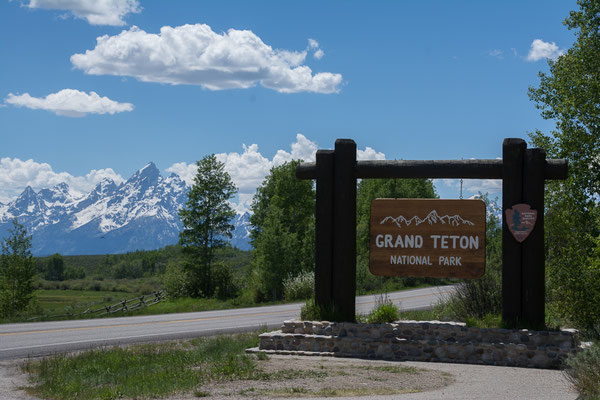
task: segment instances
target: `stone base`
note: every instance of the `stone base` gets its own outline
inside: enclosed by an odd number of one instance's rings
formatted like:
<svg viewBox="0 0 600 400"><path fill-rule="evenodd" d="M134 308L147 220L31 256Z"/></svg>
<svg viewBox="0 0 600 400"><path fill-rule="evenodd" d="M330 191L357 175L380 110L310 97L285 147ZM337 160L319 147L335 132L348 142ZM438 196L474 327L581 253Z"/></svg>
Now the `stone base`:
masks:
<svg viewBox="0 0 600 400"><path fill-rule="evenodd" d="M473 327L466 327L463 323L431 321L402 321L386 324L372 324L305 321L285 321L281 330L260 335L260 344L257 350L269 353L364 358L404 361L421 361L446 362L541 368L559 368L566 357L580 349L575 330L547 331L535 331L511 329L485 329Z"/></svg>

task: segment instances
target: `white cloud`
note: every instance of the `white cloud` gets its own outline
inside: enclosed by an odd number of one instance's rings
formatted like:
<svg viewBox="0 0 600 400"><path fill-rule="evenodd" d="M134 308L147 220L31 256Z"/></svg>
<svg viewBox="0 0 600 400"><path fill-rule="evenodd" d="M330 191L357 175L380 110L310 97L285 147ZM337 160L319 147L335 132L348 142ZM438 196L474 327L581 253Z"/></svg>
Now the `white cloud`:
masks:
<svg viewBox="0 0 600 400"><path fill-rule="evenodd" d="M27 93L20 95L15 95L11 93L4 99L5 103L32 109L41 109L53 112L58 115L70 117L81 117L90 114L113 114L128 111L132 111L134 107L131 103L120 103L112 100L107 97L100 97L96 92L92 91L88 94L79 90L69 89L64 89L56 93L50 94L43 98L32 97Z"/></svg>
<svg viewBox="0 0 600 400"><path fill-rule="evenodd" d="M313 56L315 59L320 60L325 54L323 50L321 49L319 44L316 40L309 38L308 41L309 44L308 49L312 50L314 51Z"/></svg>
<svg viewBox="0 0 600 400"><path fill-rule="evenodd" d="M142 10L137 0L30 0L26 6L33 9L43 9L69 11L75 18L85 19L89 24L96 25L104 25L121 26L126 24L124 17L130 13L138 13ZM62 13L61 18L66 16Z"/></svg>
<svg viewBox="0 0 600 400"><path fill-rule="evenodd" d="M384 153L375 151L375 150L370 147L366 147L365 150L363 150L357 149L357 159L360 160L385 160L386 158Z"/></svg>
<svg viewBox="0 0 600 400"><path fill-rule="evenodd" d="M499 59L504 59L503 51L499 49L496 49L488 51L488 55Z"/></svg>
<svg viewBox="0 0 600 400"><path fill-rule="evenodd" d="M259 152L257 143L249 146L243 145L244 150L241 154L236 152L226 153L221 153L216 155L217 159L225 164L225 169L231 176L240 193L253 194L256 189L262 182L269 171L273 164Z"/></svg>
<svg viewBox="0 0 600 400"><path fill-rule="evenodd" d="M24 161L17 158L10 158L6 157L0 159L0 202L6 203L17 197L28 185L37 191L43 188L48 188L64 182L69 185L74 195L81 195L86 193L93 189L97 184L105 178L109 178L113 180L118 184L123 182L123 178L110 168L93 170L83 176L74 176L66 172L55 172L49 164L45 163L38 163L31 159Z"/></svg>
<svg viewBox="0 0 600 400"><path fill-rule="evenodd" d="M230 175L234 183L238 188L239 203L233 205L239 213L248 210L257 188L264 180L272 167L281 165L288 161L301 159L307 162L314 161L318 145L301 134L297 134L295 142L291 144L289 151L279 149L271 160L264 156L259 152L257 144L243 145L243 153L232 152L216 154L217 159L225 164L225 169ZM188 184L192 184L197 170L195 164L191 163L180 162L172 165L167 171L176 173ZM367 146L364 150L357 150L357 158L361 160L370 159L385 159L385 155Z"/></svg>
<svg viewBox="0 0 600 400"><path fill-rule="evenodd" d="M495 195L499 195L502 189L502 181L497 179L463 179L463 197L466 198L474 195L480 192L485 194L488 193L493 196ZM445 186L456 190L456 197L459 197L460 191L460 180L456 179L435 179L433 183L437 186L443 183Z"/></svg>
<svg viewBox="0 0 600 400"><path fill-rule="evenodd" d="M342 80L342 74L323 72L314 74L308 66L302 65L306 57L306 51L299 52L274 49L266 44L251 31L231 29L221 34L213 32L210 26L203 24L176 26L163 26L158 34L148 33L134 26L115 36L98 36L95 48L82 54L71 55L72 64L86 73L94 75L112 75L133 77L142 81L159 83L197 85L210 90L218 90L248 88L260 84L264 87L285 93L307 92L326 93L337 93Z"/></svg>
<svg viewBox="0 0 600 400"><path fill-rule="evenodd" d="M316 153L318 147L315 142L311 141L301 134L296 134L296 142L291 145L291 151L289 152L279 149L273 158L273 166L279 166L286 162L293 160L298 160L300 159L306 162L310 162L315 161Z"/></svg>
<svg viewBox="0 0 600 400"><path fill-rule="evenodd" d="M540 39L536 39L532 42L530 50L526 59L533 62L538 61L545 58L555 60L565 52L559 49L557 45L553 42L551 43L545 42Z"/></svg>

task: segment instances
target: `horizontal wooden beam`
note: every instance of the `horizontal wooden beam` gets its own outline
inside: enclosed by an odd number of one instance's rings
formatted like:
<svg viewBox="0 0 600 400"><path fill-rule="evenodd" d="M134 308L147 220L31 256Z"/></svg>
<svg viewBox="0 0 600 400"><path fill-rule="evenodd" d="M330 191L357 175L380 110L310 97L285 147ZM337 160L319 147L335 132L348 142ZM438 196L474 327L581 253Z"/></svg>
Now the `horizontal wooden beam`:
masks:
<svg viewBox="0 0 600 400"><path fill-rule="evenodd" d="M355 178L359 179L370 178L414 178L485 179L502 179L503 160L499 159L477 159L473 160L393 160L357 161L355 168ZM564 159L546 159L544 169L544 179L561 180L567 178L568 162ZM308 179L316 179L317 175L315 162L299 164L296 169L296 177L303 180Z"/></svg>

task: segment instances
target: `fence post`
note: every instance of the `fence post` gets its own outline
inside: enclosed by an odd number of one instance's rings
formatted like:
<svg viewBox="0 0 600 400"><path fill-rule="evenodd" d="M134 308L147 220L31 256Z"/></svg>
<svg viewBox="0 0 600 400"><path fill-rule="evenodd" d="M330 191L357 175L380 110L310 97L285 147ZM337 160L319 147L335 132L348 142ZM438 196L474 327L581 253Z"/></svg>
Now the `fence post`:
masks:
<svg viewBox="0 0 600 400"><path fill-rule="evenodd" d="M315 231L315 303L320 306L327 307L331 306L332 300L332 282L333 278L332 261L333 238L334 176L334 151L330 150L318 150L316 154L316 176Z"/></svg>
<svg viewBox="0 0 600 400"><path fill-rule="evenodd" d="M538 328L543 328L545 323L545 263L544 240L544 171L546 154L543 149L535 148L526 150L525 156L523 182L523 202L530 205L532 209L537 210L537 216L534 228L522 244L522 319L529 327Z"/></svg>
<svg viewBox="0 0 600 400"><path fill-rule="evenodd" d="M356 154L356 143L350 139L337 139L335 143L334 168L334 189L333 232L333 275L332 288L333 304L341 319L347 322L355 322L356 269L356 180L355 176Z"/></svg>
<svg viewBox="0 0 600 400"><path fill-rule="evenodd" d="M524 140L516 138L506 138L503 142L502 209L502 321L509 325L515 325L522 319L522 289L521 285L522 273L522 264L521 244L516 241L509 230L506 218L506 210L522 202L523 184L523 168L526 145Z"/></svg>

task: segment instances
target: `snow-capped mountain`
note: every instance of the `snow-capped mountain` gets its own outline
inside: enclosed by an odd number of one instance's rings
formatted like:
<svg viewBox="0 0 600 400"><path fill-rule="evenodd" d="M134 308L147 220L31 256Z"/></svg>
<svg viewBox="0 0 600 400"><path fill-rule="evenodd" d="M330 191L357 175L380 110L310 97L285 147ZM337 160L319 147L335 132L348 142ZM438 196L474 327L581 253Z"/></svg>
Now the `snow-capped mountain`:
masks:
<svg viewBox="0 0 600 400"><path fill-rule="evenodd" d="M181 224L177 213L187 200L188 188L176 173L163 178L154 163L150 162L127 180L119 185L107 177L90 192L82 196L72 192L66 182L37 192L28 186L18 198L7 204L0 204L0 238L6 237L13 218L17 217L33 237L33 255L46 255L54 253L68 254L102 254L154 249L177 243ZM249 249L248 213L235 216L232 245L245 250Z"/></svg>

